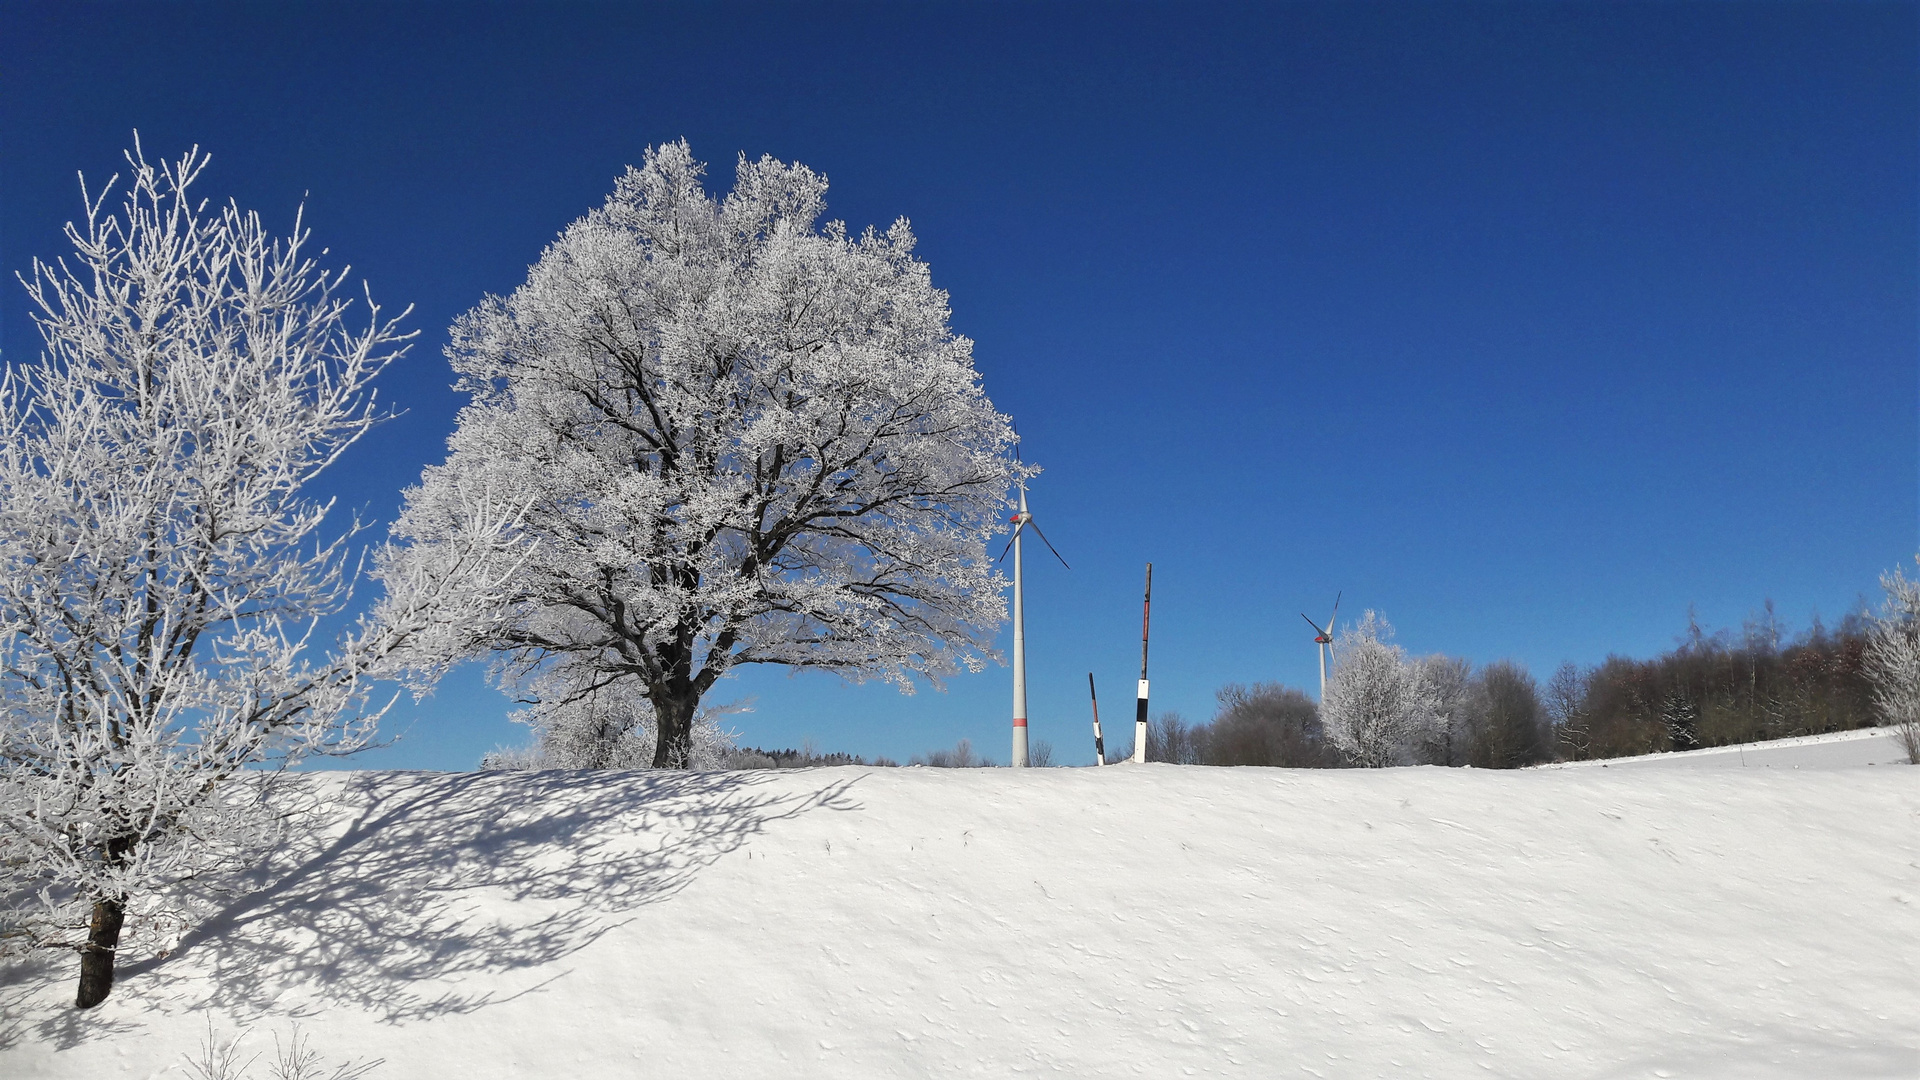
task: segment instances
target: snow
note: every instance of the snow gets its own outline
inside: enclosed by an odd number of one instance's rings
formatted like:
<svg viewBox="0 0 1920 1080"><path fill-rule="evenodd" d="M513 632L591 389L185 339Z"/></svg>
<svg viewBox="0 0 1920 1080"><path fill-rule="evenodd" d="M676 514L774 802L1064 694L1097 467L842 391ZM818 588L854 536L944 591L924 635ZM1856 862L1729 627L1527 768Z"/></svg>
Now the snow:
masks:
<svg viewBox="0 0 1920 1080"><path fill-rule="evenodd" d="M1906 763L1906 753L1893 728L1871 728L1769 741L1614 759L1560 763L1540 767L1549 769L1607 767L1756 768L1839 768Z"/></svg>
<svg viewBox="0 0 1920 1080"><path fill-rule="evenodd" d="M212 1024L266 1052L296 1018L325 1057L383 1057L377 1077L700 1077L1093 1076L1910 1078L1920 1074L1919 770L1908 767L1315 771L1126 765L1103 769L965 770L840 768L752 773L329 773L301 780L335 819L252 894L233 898L167 958L127 963L111 999L88 1014L71 1010L72 960L0 970L0 1074L9 1078L178 1076Z"/></svg>

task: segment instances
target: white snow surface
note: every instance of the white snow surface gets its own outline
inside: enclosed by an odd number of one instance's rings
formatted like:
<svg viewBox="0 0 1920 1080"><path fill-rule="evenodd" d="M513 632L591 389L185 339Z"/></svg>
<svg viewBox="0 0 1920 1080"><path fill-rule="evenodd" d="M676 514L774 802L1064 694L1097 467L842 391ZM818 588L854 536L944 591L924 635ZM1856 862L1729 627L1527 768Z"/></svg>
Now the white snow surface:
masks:
<svg viewBox="0 0 1920 1080"><path fill-rule="evenodd" d="M1148 765L1021 771L845 768L751 773L332 773L301 778L333 819L313 840L277 861L254 893L229 898L169 956L126 961L111 999L94 1011L74 1011L72 958L0 969L0 1077L181 1077L209 1026L268 1056L296 1019L325 1058L384 1058L374 1077L1110 1077L1913 1078L1920 1072L1920 768L1893 766L1811 769L1285 770Z"/></svg>
<svg viewBox="0 0 1920 1080"><path fill-rule="evenodd" d="M1570 768L1656 766L1666 768L1839 768L1860 766L1907 764L1906 752L1893 728L1870 728L1775 740L1622 758L1556 763L1539 767L1551 769Z"/></svg>

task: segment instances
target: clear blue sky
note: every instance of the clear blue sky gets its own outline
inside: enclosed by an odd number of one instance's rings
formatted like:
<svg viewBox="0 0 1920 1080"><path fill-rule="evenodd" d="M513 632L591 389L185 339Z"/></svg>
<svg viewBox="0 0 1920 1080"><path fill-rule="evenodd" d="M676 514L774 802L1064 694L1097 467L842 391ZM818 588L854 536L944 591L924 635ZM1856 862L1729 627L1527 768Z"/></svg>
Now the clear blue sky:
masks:
<svg viewBox="0 0 1920 1080"><path fill-rule="evenodd" d="M104 179L136 127L154 155L200 144L215 156L203 186L285 224L304 195L314 233L389 305L414 304L422 344L383 380L383 395L408 411L364 442L327 491L385 520L423 464L438 460L458 404L440 348L450 319L489 292L510 291L555 232L596 204L645 146L684 136L725 186L737 152L801 161L829 175L831 212L856 227L908 215L997 405L1015 417L1044 475L1031 490L1035 514L1074 569L1039 563L1029 584L1032 724L1068 760L1090 760L1084 677L1095 671L1112 718L1129 715L1143 563L1155 562L1154 706L1204 718L1222 682L1276 679L1312 688L1316 658L1299 611L1381 609L1411 650L1554 666L1669 648L1693 604L1709 626L1735 625L1770 596L1793 626L1842 613L1920 543L1920 76L1920 25L1914 4L987 5L27 4L0 7L0 270L61 253L60 226L79 212L75 170ZM765 672L721 684L717 697L755 697L744 741L904 757L963 737L1005 762L1009 674L997 668L918 696ZM358 759L366 767L464 768L520 732L472 668L423 705L395 710L396 745ZM38 349L17 284L0 297L0 347L17 359Z"/></svg>

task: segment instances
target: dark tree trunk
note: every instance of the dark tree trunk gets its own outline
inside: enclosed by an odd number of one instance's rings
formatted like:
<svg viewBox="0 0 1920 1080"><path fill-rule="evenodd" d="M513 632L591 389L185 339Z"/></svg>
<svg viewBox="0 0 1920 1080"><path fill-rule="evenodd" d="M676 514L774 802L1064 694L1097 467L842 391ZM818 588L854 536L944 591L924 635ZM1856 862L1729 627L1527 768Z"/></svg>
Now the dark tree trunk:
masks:
<svg viewBox="0 0 1920 1080"><path fill-rule="evenodd" d="M87 945L81 951L81 965L76 1007L86 1009L98 1005L108 997L114 981L116 953L125 917L125 900L116 898L102 898L94 902Z"/></svg>
<svg viewBox="0 0 1920 1080"><path fill-rule="evenodd" d="M692 721L698 706L698 694L689 689L684 695L659 694L653 697L657 731L657 740L653 763L654 768L686 769L690 766Z"/></svg>

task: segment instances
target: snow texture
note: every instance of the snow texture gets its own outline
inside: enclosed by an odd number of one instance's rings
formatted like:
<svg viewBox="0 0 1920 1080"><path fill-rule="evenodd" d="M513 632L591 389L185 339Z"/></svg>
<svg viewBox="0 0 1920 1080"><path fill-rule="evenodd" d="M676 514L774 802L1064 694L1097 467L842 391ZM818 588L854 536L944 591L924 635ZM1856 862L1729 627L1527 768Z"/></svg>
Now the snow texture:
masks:
<svg viewBox="0 0 1920 1080"><path fill-rule="evenodd" d="M1779 768L1794 769L1906 764L1906 752L1897 728L1873 728L1758 742L1620 758L1559 763L1543 766L1550 769L1606 767L1613 768L1659 767L1664 768Z"/></svg>
<svg viewBox="0 0 1920 1080"><path fill-rule="evenodd" d="M14 1079L177 1076L212 1024L263 1050L296 1019L328 1058L381 1057L383 1077L699 1077L1098 1076L1911 1078L1920 1072L1920 947L1915 944L1920 771L1905 765L1775 769L1659 768L1288 770L1147 765L1091 769L971 770L838 768L757 773L565 772L322 774L302 778L336 820L162 960L129 958L113 998L86 1014L70 1008L71 961L0 969L0 1074ZM1801 745L1871 745L1867 737ZM1699 764L1726 754L1670 755Z"/></svg>

